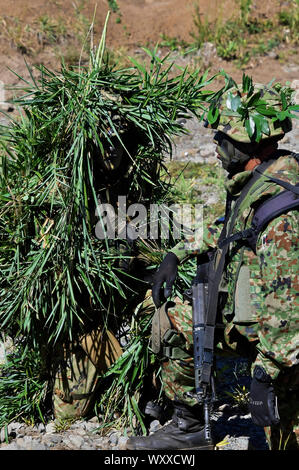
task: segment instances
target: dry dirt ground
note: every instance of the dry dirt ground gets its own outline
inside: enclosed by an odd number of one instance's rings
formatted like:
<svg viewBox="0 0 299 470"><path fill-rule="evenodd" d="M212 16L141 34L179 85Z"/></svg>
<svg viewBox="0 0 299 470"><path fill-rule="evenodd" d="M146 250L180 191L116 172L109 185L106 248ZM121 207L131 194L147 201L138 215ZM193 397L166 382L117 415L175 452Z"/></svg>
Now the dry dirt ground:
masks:
<svg viewBox="0 0 299 470"><path fill-rule="evenodd" d="M119 6L119 11L111 13L107 35L107 47L120 50L125 54L136 54L141 46L156 44L163 36L191 42L190 34L194 29L194 17L196 4L199 8L202 18L224 20L231 17L236 7L236 0L116 0L80 0L0 0L0 80L9 85L17 83L19 79L9 69L24 77L28 77L25 61L29 64L43 64L52 69L59 68L61 55L74 58L79 57L84 35L95 14L94 27L94 45L98 42L110 4ZM241 78L243 70L252 76L255 81L266 82L274 78L283 82L299 78L298 56L292 54L287 61L282 62L270 54L250 61L242 71L230 62L224 61L214 55L209 63L211 73L223 68L237 80ZM252 1L252 12L263 18L271 17L279 7L290 2L273 0L264 2Z"/></svg>

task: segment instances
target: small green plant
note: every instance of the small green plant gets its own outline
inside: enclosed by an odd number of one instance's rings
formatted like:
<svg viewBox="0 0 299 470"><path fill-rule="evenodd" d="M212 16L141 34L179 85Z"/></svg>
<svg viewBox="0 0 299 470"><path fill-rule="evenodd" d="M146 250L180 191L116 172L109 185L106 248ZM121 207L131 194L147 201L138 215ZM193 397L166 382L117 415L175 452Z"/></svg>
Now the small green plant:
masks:
<svg viewBox="0 0 299 470"><path fill-rule="evenodd" d="M188 47L188 43L186 41L173 37L168 36L164 33L162 33L161 36L162 41L158 44L162 47L166 47L173 51L176 50L182 49L186 49Z"/></svg>
<svg viewBox="0 0 299 470"><path fill-rule="evenodd" d="M237 385L231 392L227 391L225 391L226 395L227 395L233 399L234 404L238 405L240 407L245 408L248 406L249 400L249 391L245 386Z"/></svg>
<svg viewBox="0 0 299 470"><path fill-rule="evenodd" d="M206 223L213 223L216 219L224 214L225 208L225 190L224 188L225 174L222 168L217 164L206 164L191 162L172 161L166 164L168 170L171 177L171 187L169 191L167 204L171 205L173 202L192 204L203 204L203 216ZM219 196L218 200L213 204L206 205L202 191L202 182L204 181L205 188L209 188Z"/></svg>
<svg viewBox="0 0 299 470"><path fill-rule="evenodd" d="M31 25L27 24L22 24L19 18L11 16L13 17L7 18L1 17L0 20L1 27L1 31L0 35L4 38L9 40L14 47L23 54L32 54L36 46L36 34L33 39L33 29Z"/></svg>
<svg viewBox="0 0 299 470"><path fill-rule="evenodd" d="M195 32L193 30L190 34L193 39L196 46L196 47L200 48L203 43L209 41L213 36L213 27L210 23L206 17L202 20L202 13L201 13L198 5L196 5L195 10L194 16L194 20Z"/></svg>
<svg viewBox="0 0 299 470"><path fill-rule="evenodd" d="M289 442L290 441L291 433L290 433L285 437L284 438L284 433L281 429L280 431L280 435L279 440L278 450L286 450Z"/></svg>
<svg viewBox="0 0 299 470"><path fill-rule="evenodd" d="M219 56L220 57L226 60L231 60L237 58L239 49L238 44L236 41L229 41L228 44L223 45L221 44L217 46L217 52Z"/></svg>
<svg viewBox="0 0 299 470"><path fill-rule="evenodd" d="M62 432L68 430L73 423L77 421L78 418L74 417L70 418L59 418L55 420L55 430L57 433Z"/></svg>
<svg viewBox="0 0 299 470"><path fill-rule="evenodd" d="M252 4L252 0L236 0L237 6L241 7L240 8L240 18L242 23L246 25L248 22Z"/></svg>
<svg viewBox="0 0 299 470"><path fill-rule="evenodd" d="M33 18L30 23L25 24L17 17L0 17L0 37L10 41L11 45L23 54L33 56L38 53L46 46L50 46L54 48L55 53L57 53L57 46L66 45L66 48L73 46L79 48L78 43L75 46L76 41L82 44L89 30L90 22L82 12L83 4L78 5L74 4L74 14L69 18L65 18L61 15L56 14L55 19L45 14L37 18Z"/></svg>
<svg viewBox="0 0 299 470"><path fill-rule="evenodd" d="M252 50L252 54L255 55L263 55L269 52L275 48L280 44L280 40L276 37L275 38L271 38L267 40L260 39L257 45L258 46L253 47Z"/></svg>
<svg viewBox="0 0 299 470"><path fill-rule="evenodd" d="M289 35L292 41L298 44L299 40L299 0L293 0L290 6L286 9L281 10L278 14L278 20L280 25L287 26L289 29Z"/></svg>
<svg viewBox="0 0 299 470"><path fill-rule="evenodd" d="M197 192L193 189L196 184L196 178L194 177L190 179L185 177L183 172L173 183L173 188L171 191L171 195L175 201L179 204L194 204L198 201L198 197Z"/></svg>
<svg viewBox="0 0 299 470"><path fill-rule="evenodd" d="M119 12L119 7L116 0L108 0L108 5L112 12L115 13Z"/></svg>
<svg viewBox="0 0 299 470"><path fill-rule="evenodd" d="M47 16L49 15L44 15L39 18L38 23L39 35L39 39L43 44L47 43L52 44L66 37L67 33L65 24L60 17L57 21L52 19Z"/></svg>

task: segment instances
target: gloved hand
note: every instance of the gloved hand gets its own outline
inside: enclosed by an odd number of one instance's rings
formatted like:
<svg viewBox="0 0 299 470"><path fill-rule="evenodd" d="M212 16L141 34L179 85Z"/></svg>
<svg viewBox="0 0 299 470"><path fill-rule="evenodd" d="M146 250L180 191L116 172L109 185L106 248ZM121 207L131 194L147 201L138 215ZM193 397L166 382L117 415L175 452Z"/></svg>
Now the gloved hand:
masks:
<svg viewBox="0 0 299 470"><path fill-rule="evenodd" d="M280 421L277 405L277 400L271 378L261 366L255 366L253 377L251 384L249 398L249 410L254 424L265 427L266 426L277 425Z"/></svg>
<svg viewBox="0 0 299 470"><path fill-rule="evenodd" d="M166 298L170 296L172 291L172 287L176 278L178 267L179 261L176 255L170 252L165 257L154 276L153 281L152 295L154 303L158 309L163 302L163 299L161 299L161 289L164 283L166 283L164 290L164 297Z"/></svg>

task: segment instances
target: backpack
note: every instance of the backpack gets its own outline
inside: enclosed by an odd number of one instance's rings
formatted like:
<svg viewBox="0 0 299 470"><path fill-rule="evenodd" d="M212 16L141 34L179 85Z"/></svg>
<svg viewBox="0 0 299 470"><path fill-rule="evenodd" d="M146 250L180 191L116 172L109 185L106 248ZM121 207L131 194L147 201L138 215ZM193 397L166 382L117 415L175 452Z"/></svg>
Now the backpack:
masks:
<svg viewBox="0 0 299 470"><path fill-rule="evenodd" d="M211 254L209 262L199 267L197 273L194 284L199 283L207 284L208 288L207 304L201 342L197 368L200 370L200 380L196 389L199 394L204 392L211 386L211 382L214 353L214 341L215 331L218 326L216 321L219 299L220 285L225 266L229 245L235 241L240 241L239 248L243 245L250 247L256 253L256 245L259 235L270 221L282 214L294 209L299 208L299 184L294 185L272 177L267 175L267 179L283 187L285 190L276 195L271 197L264 202L256 209L252 220L251 227L240 232L232 234L240 205L250 190L266 169L273 161L273 159L263 163L253 170L253 175L249 182L246 184L237 200L231 216L231 201L229 197L227 201L226 214L224 221L224 226L218 241L218 248ZM290 156L294 157L299 165L299 154L290 153Z"/></svg>
<svg viewBox="0 0 299 470"><path fill-rule="evenodd" d="M258 207L255 212L252 220L251 227L240 232L238 232L223 239L219 243L219 247L222 248L226 245L232 242L241 240L256 253L256 245L259 234L263 231L270 221L283 214L293 209L299 208L299 184L293 185L284 181L268 176L268 180L273 182L285 188L285 191L280 192L280 193L269 198ZM299 154L292 153L291 156L293 156L299 164Z"/></svg>

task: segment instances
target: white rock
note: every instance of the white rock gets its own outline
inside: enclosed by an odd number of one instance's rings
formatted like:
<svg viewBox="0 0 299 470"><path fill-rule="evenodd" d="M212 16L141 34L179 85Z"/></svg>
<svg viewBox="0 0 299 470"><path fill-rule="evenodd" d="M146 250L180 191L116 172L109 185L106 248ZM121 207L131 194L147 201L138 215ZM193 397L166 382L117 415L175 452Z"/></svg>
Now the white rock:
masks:
<svg viewBox="0 0 299 470"><path fill-rule="evenodd" d="M62 438L61 435L55 434L44 434L42 437L42 442L48 445L52 444L53 445L57 444L62 442Z"/></svg>
<svg viewBox="0 0 299 470"><path fill-rule="evenodd" d="M230 407L230 405L226 403L223 404L218 407L218 410L223 412L224 411L229 411Z"/></svg>
<svg viewBox="0 0 299 470"><path fill-rule="evenodd" d="M118 433L115 432L113 433L109 436L109 441L111 445L116 445L118 442L119 437Z"/></svg>
<svg viewBox="0 0 299 470"><path fill-rule="evenodd" d="M215 155L215 145L213 144L206 144L201 150L200 148L200 153L202 157L206 158L210 157L214 157Z"/></svg>
<svg viewBox="0 0 299 470"><path fill-rule="evenodd" d="M3 82L1 80L0 83L0 109L7 112L8 111L12 111L13 109L12 105L6 101L5 87Z"/></svg>
<svg viewBox="0 0 299 470"><path fill-rule="evenodd" d="M77 448L75 449L80 449L83 444L84 444L84 440L82 436L76 435L70 435L69 438L69 440L73 447Z"/></svg>
<svg viewBox="0 0 299 470"><path fill-rule="evenodd" d="M46 426L45 431L46 429L46 433L53 434L51 433L56 433L56 426L54 422L49 422Z"/></svg>
<svg viewBox="0 0 299 470"><path fill-rule="evenodd" d="M5 428L1 428L0 433L0 442L5 442L6 435L5 430Z"/></svg>
<svg viewBox="0 0 299 470"><path fill-rule="evenodd" d="M84 428L89 432L95 431L99 426L99 423L89 421L84 423Z"/></svg>
<svg viewBox="0 0 299 470"><path fill-rule="evenodd" d="M95 450L93 445L90 444L92 443L85 443L87 442L83 443L83 444L80 449L83 450Z"/></svg>
<svg viewBox="0 0 299 470"><path fill-rule="evenodd" d="M5 445L0 448L0 450L6 450L10 451L11 450L20 450L20 449L16 443L14 442L11 443L6 445Z"/></svg>
<svg viewBox="0 0 299 470"><path fill-rule="evenodd" d="M83 428L77 428L75 431L75 433L76 435L85 436L87 435L86 430Z"/></svg>
<svg viewBox="0 0 299 470"><path fill-rule="evenodd" d="M23 424L18 422L12 422L8 424L8 432L10 433L14 431L15 432L16 432L21 428L23 427Z"/></svg>
<svg viewBox="0 0 299 470"><path fill-rule="evenodd" d="M216 46L212 43L210 42L207 42L203 43L198 54L202 59L205 65L209 64L213 57L215 57L217 54Z"/></svg>
<svg viewBox="0 0 299 470"><path fill-rule="evenodd" d="M291 82L291 88L294 88L296 91L294 95L294 100L296 104L299 104L299 80L297 79L296 79Z"/></svg>
<svg viewBox="0 0 299 470"><path fill-rule="evenodd" d="M12 352L14 347L12 339L9 337L3 337L1 334L0 341L0 364L5 364L6 362L6 355ZM0 86L0 109L1 107L1 85Z"/></svg>
<svg viewBox="0 0 299 470"><path fill-rule="evenodd" d="M38 431L38 432L42 433L46 432L46 427L43 423L39 423L37 427Z"/></svg>
<svg viewBox="0 0 299 470"><path fill-rule="evenodd" d="M126 444L129 438L130 437L122 436L121 436L118 441L118 446L119 450L125 450L126 448Z"/></svg>
<svg viewBox="0 0 299 470"><path fill-rule="evenodd" d="M20 447L28 449L35 445L36 445L36 443L34 444L33 438L30 436L25 436L21 438L20 437L16 439L16 444Z"/></svg>
<svg viewBox="0 0 299 470"><path fill-rule="evenodd" d="M91 419L89 419L87 423L94 423L98 425L99 424L99 420L97 416L92 417ZM85 423L86 425L86 422Z"/></svg>
<svg viewBox="0 0 299 470"><path fill-rule="evenodd" d="M109 438L105 437L101 437L103 438L100 438L93 440L94 446L95 444L97 448L104 449L108 449L110 444L109 442Z"/></svg>

